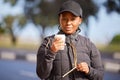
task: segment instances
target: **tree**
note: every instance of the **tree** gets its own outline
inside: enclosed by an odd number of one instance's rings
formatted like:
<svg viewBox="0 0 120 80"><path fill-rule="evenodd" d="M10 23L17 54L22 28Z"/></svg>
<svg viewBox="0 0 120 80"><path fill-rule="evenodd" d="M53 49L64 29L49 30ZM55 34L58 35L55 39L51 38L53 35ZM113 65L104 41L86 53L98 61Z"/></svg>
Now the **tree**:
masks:
<svg viewBox="0 0 120 80"><path fill-rule="evenodd" d="M10 35L12 43L15 45L17 40L17 36L20 30L23 29L23 28L26 23L26 19L24 15L25 14L20 14L22 15L15 15L17 16L9 15L5 16L2 21L0 25L0 34L7 33ZM4 3L10 3L13 8L19 0L4 0ZM17 23L15 26L14 23Z"/></svg>
<svg viewBox="0 0 120 80"><path fill-rule="evenodd" d="M119 34L115 36L114 36L110 43L111 44L119 44L120 46L120 34Z"/></svg>
<svg viewBox="0 0 120 80"><path fill-rule="evenodd" d="M89 23L88 25L89 21L88 19L90 16L94 16L97 20L97 13L99 9L99 7L95 4L93 0L76 0L78 3L79 1L79 3L81 6L83 10L83 22L85 23L86 27L85 35L88 36L89 30Z"/></svg>
<svg viewBox="0 0 120 80"><path fill-rule="evenodd" d="M57 25L58 23L58 16L57 14L60 7L63 2L67 0L25 0L24 10L25 12L26 17L24 18L28 21L25 22L29 21L33 22L36 26L41 25L42 27L41 37L43 38L45 33L45 28L49 26ZM96 16L96 14L98 10L97 4L96 6L93 1L94 0L74 0L78 2L79 2L83 9L83 13L84 13L83 17L83 21L86 25L88 30L89 25L88 27L89 24L88 23L88 17L91 16ZM5 0L5 2L10 2L12 6L16 6L14 5L20 0ZM88 33L88 31L86 31L86 36ZM11 34L13 34L12 31Z"/></svg>
<svg viewBox="0 0 120 80"><path fill-rule="evenodd" d="M5 26L4 26L6 30L10 33L12 42L13 42L14 45L16 41L16 38L13 32L12 25L13 27L12 23L13 24L15 18L12 16L6 16L4 19Z"/></svg>
<svg viewBox="0 0 120 80"><path fill-rule="evenodd" d="M9 33L10 37L11 35L11 40L14 45L16 44L16 39L18 31L15 30L19 30L20 31L22 29L26 22L26 19L22 16L18 15L20 16L13 16L9 15L5 17L4 16L3 24L5 25L1 26L1 31L3 27L4 31L4 32ZM15 21L18 21L18 24L14 26L13 23L14 25Z"/></svg>
<svg viewBox="0 0 120 80"><path fill-rule="evenodd" d="M18 19L18 26L16 27L23 28L27 21L29 21L33 22L36 26L41 25L43 30L42 29L41 36L44 37L45 32L45 28L48 27L58 24L58 19L57 19L58 17L57 12L58 14L58 10L61 4L65 1L67 0L25 0L24 10L25 12L25 17L23 13L22 17L15 17L14 21L15 20ZM99 8L94 2L94 0L74 0L78 2L79 2L79 3L83 9L83 22L86 24L87 30L85 33L87 35L88 35L89 23L88 25L89 21L89 19L88 21L89 16L94 16L96 19L97 17L96 15L99 9ZM114 11L118 13L120 13L120 0L107 0L104 4L104 5L106 8L108 12L109 13ZM4 0L4 2L10 2L12 6L15 6L16 4L19 0ZM0 29L3 30L3 28ZM12 31L11 34L12 36ZM12 22L14 22L13 20Z"/></svg>
<svg viewBox="0 0 120 80"><path fill-rule="evenodd" d="M27 17L27 19L32 21L35 25L41 25L42 27L41 38L43 39L44 38L45 30L46 27L51 26L58 24L57 15L57 11L59 8L57 7L59 7L61 2L63 2L63 0L40 0L42 1L36 0L26 0L25 9L25 13ZM32 6L29 6L30 3Z"/></svg>
<svg viewBox="0 0 120 80"><path fill-rule="evenodd" d="M4 34L5 33L5 29L2 25L2 23L0 23L0 34Z"/></svg>
<svg viewBox="0 0 120 80"><path fill-rule="evenodd" d="M13 7L17 2L17 0L4 0L5 3L9 2L9 4L10 2Z"/></svg>
<svg viewBox="0 0 120 80"><path fill-rule="evenodd" d="M119 13L120 15L120 0L107 0L104 4L104 5L106 8L108 13L115 12Z"/></svg>

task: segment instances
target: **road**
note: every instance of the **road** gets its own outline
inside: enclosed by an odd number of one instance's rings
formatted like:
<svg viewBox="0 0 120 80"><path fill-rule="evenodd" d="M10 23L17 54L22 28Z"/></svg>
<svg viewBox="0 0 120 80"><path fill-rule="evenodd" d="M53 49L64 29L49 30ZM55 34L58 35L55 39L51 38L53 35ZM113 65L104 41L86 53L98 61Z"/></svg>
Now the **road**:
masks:
<svg viewBox="0 0 120 80"><path fill-rule="evenodd" d="M19 60L0 60L0 80L41 80L37 77L36 72L35 68L36 70L36 64L32 62L25 61ZM104 80L119 80L120 78L120 74L118 73L109 72L105 72Z"/></svg>
<svg viewBox="0 0 120 80"><path fill-rule="evenodd" d="M39 80L36 74L35 68L36 70L36 64L31 62L24 61L18 60L0 60L0 80Z"/></svg>

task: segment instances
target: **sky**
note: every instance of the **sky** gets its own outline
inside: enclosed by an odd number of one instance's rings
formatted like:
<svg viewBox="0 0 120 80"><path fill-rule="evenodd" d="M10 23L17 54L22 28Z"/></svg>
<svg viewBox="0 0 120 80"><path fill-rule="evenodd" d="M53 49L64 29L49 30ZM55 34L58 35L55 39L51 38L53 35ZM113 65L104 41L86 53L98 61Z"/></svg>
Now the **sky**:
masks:
<svg viewBox="0 0 120 80"><path fill-rule="evenodd" d="M95 42L105 43L109 43L114 36L118 34L120 34L120 14L114 12L110 14L108 14L106 13L106 9L103 7L101 7L98 14L98 21L97 21L92 17L90 17L90 24L89 22L90 26L90 32L89 37Z"/></svg>
<svg viewBox="0 0 120 80"><path fill-rule="evenodd" d="M106 11L105 7L101 6L103 7L100 7L100 9L98 13L98 20L97 20L93 17L91 16L89 19L89 33L88 37L90 38L93 43L98 44L108 44L111 40L116 34L120 34L120 14L118 14L114 12L110 14L107 14ZM0 0L0 10L3 10L1 11L0 12L0 21L2 21L2 18L5 16L11 14L9 15L14 15L23 14L24 10L23 11L24 0L19 0L19 3L14 7L10 7L12 6L8 3L3 4L3 0ZM40 36L39 34L41 29L38 30L35 26L35 25L31 23L27 23L25 28L24 28L19 35L19 38L27 41L29 40L27 39L32 40L36 42L39 42ZM58 32L58 28L56 27L52 27L54 28L47 28L46 31L46 36L48 36L54 34ZM82 31L80 34L84 36L83 31L84 33L84 26L81 27ZM101 3L100 1L96 3L99 3L100 6L105 0L101 0Z"/></svg>

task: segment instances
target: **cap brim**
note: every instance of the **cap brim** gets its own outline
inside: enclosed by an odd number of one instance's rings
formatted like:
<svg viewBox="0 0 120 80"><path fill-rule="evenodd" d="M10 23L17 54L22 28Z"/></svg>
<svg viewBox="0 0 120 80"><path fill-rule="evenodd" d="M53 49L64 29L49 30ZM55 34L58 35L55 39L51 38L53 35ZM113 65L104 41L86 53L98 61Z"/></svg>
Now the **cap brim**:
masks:
<svg viewBox="0 0 120 80"><path fill-rule="evenodd" d="M58 13L60 14L64 12L71 12L73 15L78 16L82 16L80 15L75 12L71 10L66 10L68 9L64 10L63 10Z"/></svg>

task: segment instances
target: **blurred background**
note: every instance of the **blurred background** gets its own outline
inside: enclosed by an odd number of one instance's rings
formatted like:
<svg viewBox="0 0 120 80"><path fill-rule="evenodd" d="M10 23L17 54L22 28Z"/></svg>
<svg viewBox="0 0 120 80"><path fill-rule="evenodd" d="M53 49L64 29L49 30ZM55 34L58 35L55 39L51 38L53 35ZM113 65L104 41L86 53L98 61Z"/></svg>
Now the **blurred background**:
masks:
<svg viewBox="0 0 120 80"><path fill-rule="evenodd" d="M62 2L67 1L65 0L0 0L0 80L39 80L39 79L36 74L36 57L37 51L44 37L46 37L50 35L55 34L58 32L58 16L57 14L60 6ZM104 80L116 80L120 79L120 27L120 0L76 0L74 1L78 1L83 9L83 22L81 26L80 25L81 30L80 34L89 38L98 48L100 50L105 70Z"/></svg>

